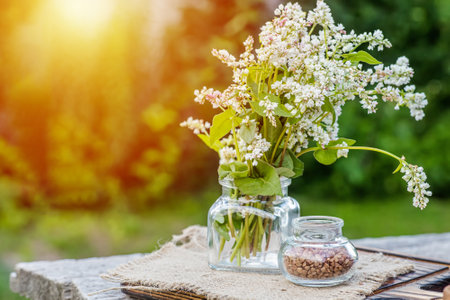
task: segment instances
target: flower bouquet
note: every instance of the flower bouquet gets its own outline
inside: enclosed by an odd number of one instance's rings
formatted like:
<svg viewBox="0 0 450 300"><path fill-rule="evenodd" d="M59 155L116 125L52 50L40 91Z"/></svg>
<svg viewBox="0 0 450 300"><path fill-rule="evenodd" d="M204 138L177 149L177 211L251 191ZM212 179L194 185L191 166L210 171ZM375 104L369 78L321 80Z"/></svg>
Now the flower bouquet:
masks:
<svg viewBox="0 0 450 300"><path fill-rule="evenodd" d="M277 269L277 261L271 255L278 251L280 241L289 233L290 221L300 213L297 202L286 195L290 179L303 175L302 155L312 152L319 164L330 165L342 157L347 157L349 150L362 150L375 151L386 155L398 161L398 166L394 173L400 171L407 184L408 191L414 194L413 205L423 210L431 195L423 169L407 162L403 156L398 156L381 149L357 145L355 140L339 136L338 120L346 103L357 99L369 114L375 113L380 102L388 102L396 108L407 107L416 120L422 119L427 101L424 94L415 92L415 87L409 83L414 73L406 57L399 57L394 65L385 65L363 49L380 51L392 46L379 29L369 33L356 34L352 29L349 33L342 24L335 24L329 8L322 0L318 0L316 8L305 13L299 4L280 5L275 11L275 18L263 26L259 35L259 48L254 49L254 40L250 35L244 43L245 50L238 59L225 50L212 50L212 54L233 70L233 83L222 92L207 87L195 91L195 101L201 104L207 102L220 111L210 123L190 117L180 125L189 128L209 147L219 153L220 160L218 174L224 193L210 210L208 222L209 230L210 266L219 269L229 269L249 271L268 271Z"/></svg>

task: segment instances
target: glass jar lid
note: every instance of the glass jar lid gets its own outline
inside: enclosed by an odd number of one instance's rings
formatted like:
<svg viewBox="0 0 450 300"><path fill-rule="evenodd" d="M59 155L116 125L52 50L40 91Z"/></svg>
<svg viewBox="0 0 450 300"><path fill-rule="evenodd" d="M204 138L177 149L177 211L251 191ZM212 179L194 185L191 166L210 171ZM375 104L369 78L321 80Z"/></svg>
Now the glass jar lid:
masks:
<svg viewBox="0 0 450 300"><path fill-rule="evenodd" d="M293 228L293 232L296 237L299 238L312 241L322 241L331 240L337 237L342 236L342 228L345 222L340 218L329 216L306 216L294 219L292 224Z"/></svg>

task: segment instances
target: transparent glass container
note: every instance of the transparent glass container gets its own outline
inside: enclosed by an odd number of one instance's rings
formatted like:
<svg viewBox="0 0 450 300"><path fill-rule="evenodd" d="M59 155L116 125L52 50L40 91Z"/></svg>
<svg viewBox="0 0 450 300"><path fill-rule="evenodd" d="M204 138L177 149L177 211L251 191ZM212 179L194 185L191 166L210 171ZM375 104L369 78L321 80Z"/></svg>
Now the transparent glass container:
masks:
<svg viewBox="0 0 450 300"><path fill-rule="evenodd" d="M278 262L278 254L282 241L292 235L291 221L300 216L300 207L296 200L288 196L288 190L291 180L286 178L281 178L282 196L255 196L241 195L231 180L219 180L222 187L222 194L211 207L208 214L208 234L209 256L209 266L214 269L247 272L274 273L280 273Z"/></svg>
<svg viewBox="0 0 450 300"><path fill-rule="evenodd" d="M315 287L332 286L345 282L352 277L358 257L357 251L348 239L342 236L342 228L344 224L343 220L335 217L321 216L307 216L295 219L292 224L293 230L293 236L284 241L279 254L279 263L282 274L290 281L296 284Z"/></svg>

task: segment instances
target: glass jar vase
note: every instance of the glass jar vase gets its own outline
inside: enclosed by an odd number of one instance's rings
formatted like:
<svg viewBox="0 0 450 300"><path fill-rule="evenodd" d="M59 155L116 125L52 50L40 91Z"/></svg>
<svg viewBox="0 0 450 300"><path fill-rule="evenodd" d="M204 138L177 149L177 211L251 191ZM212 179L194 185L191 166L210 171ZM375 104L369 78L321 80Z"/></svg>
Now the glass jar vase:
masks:
<svg viewBox="0 0 450 300"><path fill-rule="evenodd" d="M342 236L342 228L344 223L342 219L334 217L322 216L309 216L297 218L293 222L293 236L284 241L279 254L279 262L280 268L284 276L290 281L296 284L316 287L336 285L342 283L351 278L354 272L354 266L358 258L357 252L355 248L348 239Z"/></svg>
<svg viewBox="0 0 450 300"><path fill-rule="evenodd" d="M296 200L288 196L288 190L291 180L287 178L281 178L282 196L256 196L242 195L231 180L219 180L222 187L222 194L211 207L208 214L208 229L209 265L212 269L248 272L273 273L280 273L278 262L278 253L282 242L292 234L291 221L300 216L300 207Z"/></svg>

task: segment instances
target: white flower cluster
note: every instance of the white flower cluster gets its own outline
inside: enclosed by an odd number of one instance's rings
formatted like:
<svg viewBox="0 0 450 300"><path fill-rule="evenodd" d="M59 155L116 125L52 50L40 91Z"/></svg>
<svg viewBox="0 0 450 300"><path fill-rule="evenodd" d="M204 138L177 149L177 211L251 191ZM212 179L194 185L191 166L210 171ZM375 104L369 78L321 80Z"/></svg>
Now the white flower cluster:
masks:
<svg viewBox="0 0 450 300"><path fill-rule="evenodd" d="M212 54L233 70L233 83L222 92L206 87L195 91L195 101L202 104L208 102L215 108L219 108L228 115L231 109L233 122L223 122L235 128L218 130L231 133L219 138L220 165L238 160L256 165L259 158L274 166L280 148L288 149L299 155L311 151L309 143L314 142L324 149L332 142L339 139L338 121L346 102L357 99L368 113L375 113L380 102L392 103L395 109L407 106L412 117L420 121L424 116L423 110L428 103L425 94L415 92L415 86L409 83L414 74L407 57L400 57L393 65L384 65L362 49L381 51L392 46L380 30L358 34L353 31L347 32L342 24L335 23L328 5L322 0L317 0L317 7L306 13L298 3L281 4L275 11L275 18L263 25L259 36L260 48L254 49L254 40L250 36L244 43L245 51L237 58L225 50L212 49ZM402 162L404 178L408 183L408 190L414 192L414 205L423 208L428 201L429 191L422 168ZM209 123L190 118L181 125L193 129L196 134L203 133L208 135ZM338 149L336 157L347 157L349 149ZM336 146L344 148L349 146L344 142Z"/></svg>
<svg viewBox="0 0 450 300"><path fill-rule="evenodd" d="M299 138L296 150L300 151L305 139L315 140L325 145L330 141L337 139L338 128L326 122L330 120L329 111L324 111L323 106L326 97L335 112L335 118L339 117L342 107L346 101L359 97L363 108L367 109L369 113L375 113L380 96L383 101L394 102L396 108L403 106L409 107L412 116L419 120L424 116L423 109L428 102L423 93L415 93L407 86L403 91L400 87L409 83L413 73L407 58L401 57L392 66L379 65L364 71L361 64L355 65L345 59L343 54L351 52L363 44L368 44L369 49L377 48L379 50L392 46L379 29L371 33L356 34L352 30L348 35L341 24L335 25L329 8L323 1L319 0L315 9L306 14L297 3L293 4L280 5L275 12L276 18L263 26L260 36L261 47L256 50L258 61L282 70L285 76L271 84L271 88L276 95L289 99L285 106L293 115L302 117L302 121L296 127L297 132L292 137ZM321 28L317 35L312 34L318 24Z"/></svg>
<svg viewBox="0 0 450 300"><path fill-rule="evenodd" d="M186 127L189 129L193 130L194 134L198 135L198 134L202 133L204 134L208 134L207 129L209 129L211 125L210 124L210 123L200 119L194 119L191 117L190 117L185 121L184 121L181 123L180 124L181 127Z"/></svg>
<svg viewBox="0 0 450 300"><path fill-rule="evenodd" d="M258 164L257 159L261 159L264 155L271 147L271 143L266 140L260 133L257 133L252 141L248 145L242 138L239 142L239 149L243 157L244 161L249 161L255 166Z"/></svg>
<svg viewBox="0 0 450 300"><path fill-rule="evenodd" d="M400 171L404 174L402 178L407 182L407 188L408 192L414 193L413 202L413 206L421 208L419 209L424 209L429 201L428 197L432 196L432 192L427 189L431 186L426 182L427 177L422 167L421 167L407 163L402 156L402 163L403 165Z"/></svg>
<svg viewBox="0 0 450 300"><path fill-rule="evenodd" d="M276 109L278 105L278 103L270 101L266 95L265 99L260 101L259 104L260 106L264 107L264 113L275 128L276 126L276 122L274 114L275 107Z"/></svg>
<svg viewBox="0 0 450 300"><path fill-rule="evenodd" d="M206 102L210 102L213 108L220 108L225 109L230 107L234 110L238 112L242 112L245 105L250 100L250 95L246 86L242 82L242 78L246 72L245 70L237 70L235 73L236 77L236 81L241 84L234 84L230 85L227 89L222 92L209 88L203 87L201 91L197 90L194 91L195 98L194 101L203 104Z"/></svg>
<svg viewBox="0 0 450 300"><path fill-rule="evenodd" d="M219 157L220 159L219 164L225 164L230 163L235 161L236 157L236 153L235 149L229 146L225 146L219 150Z"/></svg>

